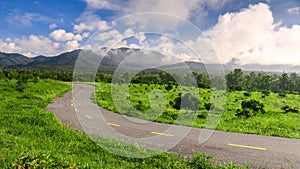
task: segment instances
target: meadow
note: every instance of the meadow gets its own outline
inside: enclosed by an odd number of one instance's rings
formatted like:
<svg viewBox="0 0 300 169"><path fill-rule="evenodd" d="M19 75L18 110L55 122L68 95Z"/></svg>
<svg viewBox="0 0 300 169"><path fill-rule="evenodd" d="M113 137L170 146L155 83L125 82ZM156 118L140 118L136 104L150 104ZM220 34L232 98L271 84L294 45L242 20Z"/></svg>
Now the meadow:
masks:
<svg viewBox="0 0 300 169"><path fill-rule="evenodd" d="M142 159L136 159L117 156L104 150L85 134L71 129L61 124L54 114L45 111L46 106L54 99L62 95L71 89L71 83L49 80L40 80L34 83L30 82L20 90L16 80L6 81L0 80L0 142L0 168L57 168L201 168L205 169L222 168L247 168L247 166L243 167L238 167L232 163L226 164L216 164L211 157L203 154L195 154L194 159L185 159L176 154L164 153L153 157ZM109 98L108 91L110 91L107 84L98 84L98 89L97 96L99 101L102 100L98 97L106 98L99 103L109 109L113 109ZM141 149L133 145L126 145L122 143L100 137L100 142L113 146L117 146L121 151L126 149L125 147L130 146L136 153L148 151L150 154L152 150ZM136 99L140 96L136 95Z"/></svg>
<svg viewBox="0 0 300 169"><path fill-rule="evenodd" d="M97 89L95 95L95 99L98 104L104 108L118 113L158 122L191 126L200 128L204 127L205 122L209 112L215 110L223 111L222 117L216 129L218 130L235 132L273 136L277 136L291 138L300 138L300 116L299 112L285 111L284 107L291 107L295 110L300 110L300 95L296 94L285 94L257 92L235 91L212 91L212 89L196 89L198 93L195 94L195 89L188 87L182 87L154 84L113 84L102 82L96 83ZM249 117L240 117L236 115L241 108L242 101L255 100L264 105L264 113L258 113L257 115ZM193 95L198 98L199 105L197 110L182 110L176 109L176 98L183 96L190 91L192 91ZM219 101L224 101L224 107L220 107ZM184 118L177 119L179 116ZM123 90L127 88L128 86L128 90Z"/></svg>

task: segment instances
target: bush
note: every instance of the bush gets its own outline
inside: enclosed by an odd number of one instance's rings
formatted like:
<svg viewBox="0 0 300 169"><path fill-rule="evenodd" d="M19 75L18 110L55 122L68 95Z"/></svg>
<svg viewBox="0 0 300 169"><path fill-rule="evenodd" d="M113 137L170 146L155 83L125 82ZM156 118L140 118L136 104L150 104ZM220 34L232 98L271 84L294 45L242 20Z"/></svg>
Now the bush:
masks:
<svg viewBox="0 0 300 169"><path fill-rule="evenodd" d="M247 101L242 101L241 106L242 106L242 110L238 109L236 115L236 116L241 117L246 117L246 118L257 115L259 113L265 113L264 106L264 104L256 100L249 100Z"/></svg>
<svg viewBox="0 0 300 169"><path fill-rule="evenodd" d="M247 92L244 92L244 96L247 97L251 96L251 94Z"/></svg>
<svg viewBox="0 0 300 169"><path fill-rule="evenodd" d="M204 154L195 153L194 156L194 157L190 162L190 163L191 168L200 169L211 169L215 168L213 163L213 159L212 156L207 156Z"/></svg>
<svg viewBox="0 0 300 169"><path fill-rule="evenodd" d="M286 97L286 94L284 93L279 93L277 94L281 97Z"/></svg>
<svg viewBox="0 0 300 169"><path fill-rule="evenodd" d="M208 102L210 103L206 103L205 102L204 107L206 110L210 110L212 106L213 109L213 107L212 103Z"/></svg>
<svg viewBox="0 0 300 169"><path fill-rule="evenodd" d="M165 90L169 91L173 89L173 86L171 85L167 85L165 88Z"/></svg>
<svg viewBox="0 0 300 169"><path fill-rule="evenodd" d="M199 110L199 103L200 103L198 98L189 93L185 94L181 99L181 94L179 97L175 98L174 102L174 106L173 104L172 107L178 110L181 108L183 109L190 110Z"/></svg>
<svg viewBox="0 0 300 169"><path fill-rule="evenodd" d="M265 96L269 96L270 95L270 91L264 90L266 91L262 91L262 94Z"/></svg>
<svg viewBox="0 0 300 169"><path fill-rule="evenodd" d="M299 110L295 107L291 107L287 105L281 108L281 109L285 111L285 113L290 113L288 112L295 113L299 113Z"/></svg>

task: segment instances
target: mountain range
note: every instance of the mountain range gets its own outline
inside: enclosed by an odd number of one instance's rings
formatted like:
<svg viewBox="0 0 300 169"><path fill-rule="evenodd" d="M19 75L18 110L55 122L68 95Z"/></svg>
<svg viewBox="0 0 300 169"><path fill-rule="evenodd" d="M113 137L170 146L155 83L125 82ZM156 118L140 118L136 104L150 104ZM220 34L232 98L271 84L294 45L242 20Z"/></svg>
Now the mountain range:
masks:
<svg viewBox="0 0 300 169"><path fill-rule="evenodd" d="M129 70L133 71L141 70L144 68L156 68L166 70L179 70L183 69L187 66L194 71L208 71L222 68L227 72L239 67L245 71L254 71L277 72L300 72L300 66L284 65L273 65L251 64L242 65L232 64L218 65L220 64L204 64L200 62L188 61L184 62L180 62L180 60L173 60L166 56L154 51L147 51L139 49L123 48L114 49L108 50L107 48L103 48L96 53L88 50L82 50L80 49L64 53L54 56L44 56L42 55L30 58L18 53L6 53L0 52L0 68L23 69L35 69L58 70L63 70L72 71L77 66L87 69L98 69L98 71L109 72L113 72L116 70Z"/></svg>

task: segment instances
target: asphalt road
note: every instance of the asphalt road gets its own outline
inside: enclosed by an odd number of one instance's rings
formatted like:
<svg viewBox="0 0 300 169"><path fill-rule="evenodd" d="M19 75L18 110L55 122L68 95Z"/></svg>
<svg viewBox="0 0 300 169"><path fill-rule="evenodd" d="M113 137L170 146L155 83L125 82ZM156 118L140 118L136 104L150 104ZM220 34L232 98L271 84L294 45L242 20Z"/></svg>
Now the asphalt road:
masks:
<svg viewBox="0 0 300 169"><path fill-rule="evenodd" d="M65 124L78 130L82 130L86 133L93 137L104 136L121 140L129 140L144 147L156 148L162 151L170 151L177 152L186 157L191 157L196 152L203 152L207 154L212 154L218 162L232 162L239 164L249 163L252 168L264 167L262 168L291 168L300 169L300 139L293 139L264 136L245 134L217 131L179 126L146 121L117 114L104 109L96 105L92 99L92 95L95 90L94 86L88 85L76 84L71 92L66 93L64 97L56 99L47 107L47 111L52 112Z"/></svg>

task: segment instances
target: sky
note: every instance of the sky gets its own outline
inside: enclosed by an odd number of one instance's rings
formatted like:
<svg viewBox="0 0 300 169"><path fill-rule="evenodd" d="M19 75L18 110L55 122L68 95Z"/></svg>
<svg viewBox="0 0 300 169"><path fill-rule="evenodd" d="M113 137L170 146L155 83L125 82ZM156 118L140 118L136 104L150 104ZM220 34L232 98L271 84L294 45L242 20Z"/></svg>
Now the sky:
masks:
<svg viewBox="0 0 300 169"><path fill-rule="evenodd" d="M77 49L97 49L105 46L110 48L125 47L149 49L176 56L177 60L193 60L197 57L206 62L213 62L217 60L222 63L247 64L253 63L266 64L281 64L300 65L300 0L167 0L53 0L49 1L43 0L0 0L0 51L8 53L20 53L31 58L40 55L52 56Z"/></svg>

